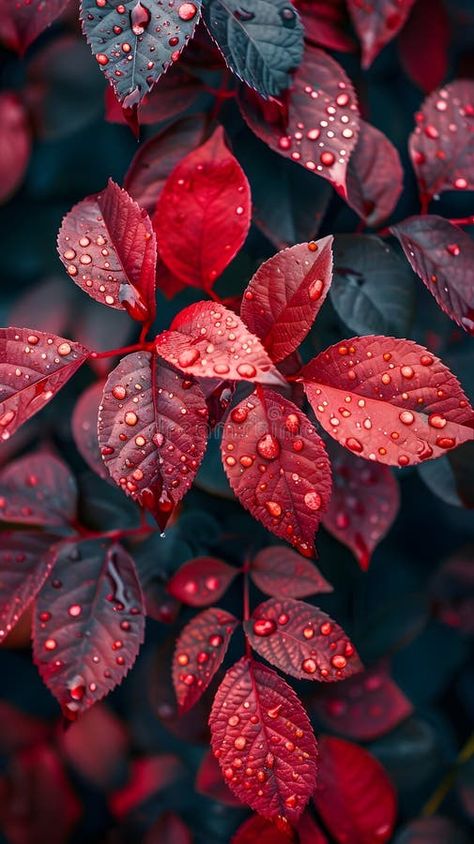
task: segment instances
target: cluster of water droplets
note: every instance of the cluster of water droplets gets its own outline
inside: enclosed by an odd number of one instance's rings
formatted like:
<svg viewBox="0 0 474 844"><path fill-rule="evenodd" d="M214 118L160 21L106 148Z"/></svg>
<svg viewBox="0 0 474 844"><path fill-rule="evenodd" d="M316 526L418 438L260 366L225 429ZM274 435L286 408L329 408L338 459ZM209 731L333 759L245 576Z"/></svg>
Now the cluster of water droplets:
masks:
<svg viewBox="0 0 474 844"><path fill-rule="evenodd" d="M174 659L174 677L178 700L184 704L190 688L197 693L208 685L223 657L223 647L227 645L227 641L234 628L235 619L227 613L216 609L212 609L205 612L200 618L190 624L192 631L187 632L186 628L178 643Z"/></svg>

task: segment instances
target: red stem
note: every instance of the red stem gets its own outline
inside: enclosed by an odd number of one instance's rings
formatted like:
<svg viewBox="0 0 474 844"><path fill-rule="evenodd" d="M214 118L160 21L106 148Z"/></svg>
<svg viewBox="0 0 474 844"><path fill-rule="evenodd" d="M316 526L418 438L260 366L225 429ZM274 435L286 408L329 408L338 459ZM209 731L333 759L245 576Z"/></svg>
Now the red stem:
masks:
<svg viewBox="0 0 474 844"><path fill-rule="evenodd" d="M461 226L467 226L474 225L474 215L472 215L467 217L454 219L450 219L449 222L454 225Z"/></svg>
<svg viewBox="0 0 474 844"><path fill-rule="evenodd" d="M151 342L147 343L142 341L132 345L113 349L102 352L96 352L94 351L90 353L89 357L95 360L120 356L137 351L152 351L154 344Z"/></svg>
<svg viewBox="0 0 474 844"><path fill-rule="evenodd" d="M429 204L431 200L430 196L426 194L422 194L420 197L420 215L424 215L428 214Z"/></svg>
<svg viewBox="0 0 474 844"><path fill-rule="evenodd" d="M145 536L158 530L158 527L154 527L142 524L138 527L126 529L118 529L104 532L98 531L90 531L78 522L72 522L71 526L76 530L76 534L68 537L63 538L65 542L75 542L78 538L86 540L93 539L102 539L119 540L130 537Z"/></svg>
<svg viewBox="0 0 474 844"><path fill-rule="evenodd" d="M250 617L249 583L248 564L246 561L243 568L243 621L248 621ZM247 658L251 658L251 649L249 641L245 633L245 651Z"/></svg>

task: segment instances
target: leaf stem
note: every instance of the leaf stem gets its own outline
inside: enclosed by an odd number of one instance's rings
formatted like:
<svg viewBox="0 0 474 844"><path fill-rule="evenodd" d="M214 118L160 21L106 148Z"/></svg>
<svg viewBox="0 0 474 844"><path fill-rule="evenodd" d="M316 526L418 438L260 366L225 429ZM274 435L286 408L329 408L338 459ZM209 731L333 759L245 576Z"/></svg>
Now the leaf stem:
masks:
<svg viewBox="0 0 474 844"><path fill-rule="evenodd" d="M248 561L245 561L243 568L243 622L248 621L250 617L250 609L249 586ZM247 658L251 658L251 649L249 640L244 632L245 642L245 653Z"/></svg>
<svg viewBox="0 0 474 844"><path fill-rule="evenodd" d="M142 339L140 342L131 345L108 350L101 352L96 352L94 351L90 353L89 357L95 360L120 356L137 351L152 351L154 343L150 342L144 342Z"/></svg>
<svg viewBox="0 0 474 844"><path fill-rule="evenodd" d="M450 219L449 218L449 222L454 225L461 226L467 226L474 225L474 215L462 218Z"/></svg>
<svg viewBox="0 0 474 844"><path fill-rule="evenodd" d="M145 524L141 524L135 528L119 529L108 531L90 531L79 523L76 522L70 525L76 530L76 534L64 538L63 542L76 542L77 540L106 539L117 541L131 537L135 537L146 536L159 530L159 528Z"/></svg>
<svg viewBox="0 0 474 844"><path fill-rule="evenodd" d="M468 760L474 756L474 733L472 733L468 740L461 749L455 761L432 795L428 800L422 810L423 817L429 817L435 814L447 796L455 781L459 768L463 766Z"/></svg>

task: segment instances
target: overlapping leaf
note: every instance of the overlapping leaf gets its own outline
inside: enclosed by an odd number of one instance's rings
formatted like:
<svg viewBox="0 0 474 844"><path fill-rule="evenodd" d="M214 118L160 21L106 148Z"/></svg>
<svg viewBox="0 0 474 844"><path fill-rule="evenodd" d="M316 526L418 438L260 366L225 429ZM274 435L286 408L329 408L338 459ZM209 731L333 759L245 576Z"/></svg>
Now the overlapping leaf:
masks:
<svg viewBox="0 0 474 844"><path fill-rule="evenodd" d="M257 841L261 844L293 844L296 832L299 844L327 844L327 839L307 810L299 819L296 825L292 829L286 822L278 821L273 823L258 815L254 815L245 821L238 829L230 844L253 844Z"/></svg>
<svg viewBox="0 0 474 844"><path fill-rule="evenodd" d="M331 475L329 462L323 442L305 415L291 402L269 389L260 388L232 410L224 427L221 449L223 465L232 488L242 504L273 533L291 543L305 557L313 556L314 551L314 535L329 501L331 490Z"/></svg>
<svg viewBox="0 0 474 844"><path fill-rule="evenodd" d="M113 308L126 310L135 320L151 322L155 314L155 290L156 240L149 217L128 194L110 179L105 191L88 197L77 204L64 218L58 237L58 250L60 258L70 276L78 286L96 300Z"/></svg>
<svg viewBox="0 0 474 844"><path fill-rule="evenodd" d="M238 623L237 619L231 614L218 608L213 607L198 614L185 626L178 638L173 658L172 675L177 700L181 712L186 712L197 702L209 685L222 662L226 653L230 639Z"/></svg>
<svg viewBox="0 0 474 844"><path fill-rule="evenodd" d="M59 458L47 453L27 454L9 464L0 474L0 521L29 525L56 526L63 526L75 518L77 503L77 489L75 480L68 467Z"/></svg>
<svg viewBox="0 0 474 844"><path fill-rule="evenodd" d="M207 440L207 409L202 391L193 379L187 379L154 354L143 352L137 352L124 357L110 375L105 386L98 424L99 443L105 464L113 479L127 494L151 511L161 526L165 525L175 506L190 488L204 454Z"/></svg>
<svg viewBox="0 0 474 844"><path fill-rule="evenodd" d="M401 194L403 185L403 170L398 152L389 139L375 127L360 119L358 143L349 160L347 175L347 202L350 206L368 226L374 227L378 226L391 215Z"/></svg>
<svg viewBox="0 0 474 844"><path fill-rule="evenodd" d="M10 2L10 0L0 0L0 40L10 48L21 54L25 52L30 45L62 12L68 4L70 0L22 0L22 2Z"/></svg>
<svg viewBox="0 0 474 844"><path fill-rule="evenodd" d="M348 0L348 7L355 28L361 42L362 50L362 67L367 69L385 45L396 36L406 21L415 0L372 0L372 2L365 2L365 0Z"/></svg>
<svg viewBox="0 0 474 844"><path fill-rule="evenodd" d="M196 776L195 787L196 792L222 804L234 807L237 806L242 807L241 802L232 792L227 786L218 762L211 750L209 750L202 759Z"/></svg>
<svg viewBox="0 0 474 844"><path fill-rule="evenodd" d="M236 575L238 570L219 559L211 557L198 557L187 562L172 576L167 585L168 591L179 600L191 606L205 606L219 600L227 590Z"/></svg>
<svg viewBox="0 0 474 844"><path fill-rule="evenodd" d="M438 457L461 443L474 439L474 412L457 379L438 358L413 341L380 336L369 336L362 338L352 338L330 347L311 361L301 372L307 396L320 422L329 434L352 452L368 459L391 465L407 466L432 457Z"/></svg>
<svg viewBox="0 0 474 844"><path fill-rule="evenodd" d="M192 75L178 63L173 65L152 90L141 102L136 115L128 109L123 108L118 100L112 87L107 85L105 96L105 119L112 123L129 124L133 132L137 131L136 119L141 126L165 123L178 118L192 106L203 91L202 84L198 77Z"/></svg>
<svg viewBox="0 0 474 844"><path fill-rule="evenodd" d="M303 20L305 38L311 42L329 49L344 52L354 52L356 48L355 41L347 31L348 13L345 0L294 0Z"/></svg>
<svg viewBox="0 0 474 844"><path fill-rule="evenodd" d="M269 820L283 817L294 823L302 813L316 782L317 752L316 742L308 717L294 692L278 674L264 665L244 657L227 672L217 692L209 718L212 747L222 769L226 782L238 797Z"/></svg>
<svg viewBox="0 0 474 844"><path fill-rule="evenodd" d="M26 112L19 98L13 92L2 92L0 98L0 202L5 202L17 189L23 180L30 156L31 146L31 134Z"/></svg>
<svg viewBox="0 0 474 844"><path fill-rule="evenodd" d="M4 639L13 628L40 588L47 576L51 566L51 561L47 554L49 549L56 539L52 534L31 531L19 532L2 532L1 537L0 560L0 642Z"/></svg>
<svg viewBox="0 0 474 844"><path fill-rule="evenodd" d="M107 478L109 475L103 461L97 437L97 429L98 415L105 383L98 381L84 391L77 402L74 409L71 422L72 432L77 449L88 466L102 478Z"/></svg>
<svg viewBox="0 0 474 844"><path fill-rule="evenodd" d="M332 592L332 587L321 574L315 565L284 546L270 546L259 552L251 562L250 569L250 576L259 589L266 594L279 598L300 598L319 593Z"/></svg>
<svg viewBox="0 0 474 844"><path fill-rule="evenodd" d="M309 331L330 287L332 276L332 235L315 242L299 244L278 253L260 266L243 293L240 315L252 332L260 338L273 361L279 362L295 350Z"/></svg>

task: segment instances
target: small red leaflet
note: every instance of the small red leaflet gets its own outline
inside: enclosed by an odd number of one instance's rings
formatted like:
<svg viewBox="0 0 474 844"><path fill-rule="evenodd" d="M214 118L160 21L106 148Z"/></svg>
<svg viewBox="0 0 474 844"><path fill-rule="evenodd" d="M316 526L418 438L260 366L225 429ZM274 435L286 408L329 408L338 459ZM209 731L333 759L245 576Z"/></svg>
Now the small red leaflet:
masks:
<svg viewBox="0 0 474 844"><path fill-rule="evenodd" d="M0 473L0 521L29 525L55 527L64 526L75 519L77 504L77 489L76 480L66 464L58 458L46 452L29 454L9 463Z"/></svg>
<svg viewBox="0 0 474 844"><path fill-rule="evenodd" d="M8 0L0 0L0 40L6 44L10 49L16 50L19 54L24 54L32 42L58 17L68 4L70 0L31 0L21 3Z"/></svg>
<svg viewBox="0 0 474 844"><path fill-rule="evenodd" d="M258 588L263 592L274 597L283 598L287 597L296 598L306 597L314 594L332 592L332 586L327 582L313 563L302 557L292 550L284 546L270 546L260 551L251 562L249 571L252 579Z"/></svg>
<svg viewBox="0 0 474 844"><path fill-rule="evenodd" d="M395 37L406 21L415 0L378 0L368 3L357 0L348 0L348 8L355 28L361 42L362 50L362 68L368 69L380 51L391 39Z"/></svg>
<svg viewBox="0 0 474 844"><path fill-rule="evenodd" d="M205 606L218 600L225 592L238 572L238 570L219 559L208 557L198 557L185 563L171 578L168 582L168 591L179 600L191 606Z"/></svg>

